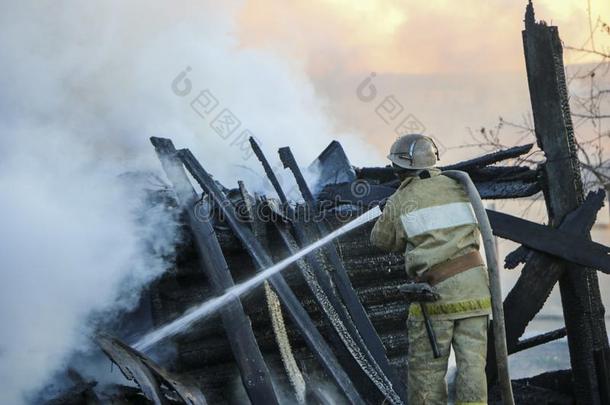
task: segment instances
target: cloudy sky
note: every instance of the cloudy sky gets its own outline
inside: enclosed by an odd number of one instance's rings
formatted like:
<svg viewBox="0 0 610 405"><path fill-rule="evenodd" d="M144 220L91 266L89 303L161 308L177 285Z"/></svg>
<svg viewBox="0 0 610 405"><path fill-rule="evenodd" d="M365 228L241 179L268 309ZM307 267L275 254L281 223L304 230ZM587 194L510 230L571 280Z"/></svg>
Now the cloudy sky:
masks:
<svg viewBox="0 0 610 405"><path fill-rule="evenodd" d="M403 114L413 114L427 130L448 147L454 147L469 139L468 128L490 127L497 123L498 115L518 123L530 110L521 39L525 1L503 0L484 2L476 0L395 1L391 0L372 1L322 0L306 2L285 2L278 0L249 1L240 12L239 37L243 46L273 49L303 64L313 81L320 96L328 100L327 106L338 128L363 134L382 153L395 136L393 129L375 114L375 109L385 96L394 95L404 108ZM591 46L589 30L589 6L593 27L598 20L610 21L610 2L598 0L539 0L534 2L537 18L559 26L561 37L565 44L576 47ZM360 101L355 95L355 89L372 71L377 74L374 84L380 89L378 99L368 104ZM566 51L565 64L592 63L597 58ZM595 47L608 50L610 36L597 29L594 35ZM460 157L469 152L449 152L448 159Z"/></svg>

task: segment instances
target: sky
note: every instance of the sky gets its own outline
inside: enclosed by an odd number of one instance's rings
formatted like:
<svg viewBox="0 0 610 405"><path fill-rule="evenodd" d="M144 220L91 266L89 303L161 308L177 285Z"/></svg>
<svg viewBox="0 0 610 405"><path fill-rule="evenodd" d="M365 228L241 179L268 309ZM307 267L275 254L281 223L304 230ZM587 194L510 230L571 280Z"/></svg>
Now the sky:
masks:
<svg viewBox="0 0 610 405"><path fill-rule="evenodd" d="M468 142L470 129L494 127L500 115L508 120L520 123L530 110L521 38L525 1L506 0L486 1L470 0L396 1L388 0L374 1L322 0L303 2L285 2L277 0L248 1L240 13L239 36L242 46L272 49L303 65L313 81L318 94L327 101L327 108L339 129L363 134L381 156L396 137L395 126L389 125L374 112L386 96L393 96L405 108L397 120L412 114L424 129L449 148ZM592 24L610 20L610 3L602 0L540 0L534 2L536 17L558 26L564 44L576 47L591 46L589 30L589 6ZM379 90L378 99L365 104L355 96L356 87L373 72L377 73L373 82ZM595 56L565 52L565 65L598 61ZM608 50L610 35L597 28L593 36L596 49ZM451 150L445 159L453 160L477 153L476 150Z"/></svg>
<svg viewBox="0 0 610 405"><path fill-rule="evenodd" d="M300 58L307 58L309 70L320 76L335 70L353 73L371 70L386 74L424 74L515 71L522 71L520 34L526 1L500 0L485 2L470 0L457 2L449 0L417 1L369 0L354 2L346 0L316 0L308 2L284 2L276 0L248 1L240 14L239 30L244 46L269 46ZM539 0L534 2L537 17L560 27L563 39L575 45L585 41L588 29L587 0ZM599 0L590 0L592 19L610 17L610 4Z"/></svg>

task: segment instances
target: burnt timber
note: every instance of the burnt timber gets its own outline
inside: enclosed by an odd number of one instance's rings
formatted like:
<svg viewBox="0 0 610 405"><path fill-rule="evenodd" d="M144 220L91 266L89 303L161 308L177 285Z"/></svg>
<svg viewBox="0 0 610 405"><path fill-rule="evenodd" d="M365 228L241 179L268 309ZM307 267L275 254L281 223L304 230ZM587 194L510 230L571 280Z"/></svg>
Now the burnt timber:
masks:
<svg viewBox="0 0 610 405"><path fill-rule="evenodd" d="M215 294L220 294L225 290L234 286L234 282L211 223L205 219L211 218L210 213L209 203L203 202L197 206L198 212L194 212L194 202L196 198L196 194L176 156L176 151L172 143L161 139L152 139L153 144L162 163L167 176L172 183L178 200L185 213L196 245L200 266L205 272ZM243 378L244 386L250 400L255 403L277 404L278 400L267 368L240 300L235 298L226 307L221 310L221 318L237 364Z"/></svg>
<svg viewBox="0 0 610 405"><path fill-rule="evenodd" d="M558 226L565 217L583 203L584 195L580 167L571 118L563 60L563 51L557 28L535 20L533 5L530 0L526 10L523 37L526 65L536 136L539 146L545 152L546 161L542 168L543 178L543 189L551 226ZM610 363L608 340L605 324L604 310L600 295L597 273L593 270L561 261L559 266L548 268L558 277L568 338L574 383L574 391L576 402L584 404L610 403L609 367ZM538 282L530 292L545 291L545 286ZM540 268L538 273L545 273L547 269Z"/></svg>

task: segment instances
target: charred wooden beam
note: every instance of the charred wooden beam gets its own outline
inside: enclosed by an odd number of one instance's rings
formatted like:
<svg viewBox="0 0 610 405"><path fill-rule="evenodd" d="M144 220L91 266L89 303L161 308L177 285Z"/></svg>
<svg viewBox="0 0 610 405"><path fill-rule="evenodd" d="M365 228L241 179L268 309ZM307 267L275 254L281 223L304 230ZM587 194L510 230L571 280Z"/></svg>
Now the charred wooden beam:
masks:
<svg viewBox="0 0 610 405"><path fill-rule="evenodd" d="M376 387L375 383L383 382L383 376L379 376L369 352L362 349L362 343L351 319L345 317L346 312L333 288L328 274L320 276L319 270L326 271L317 257L312 260L299 260L296 264L309 288L309 292L314 298L321 313L327 324L331 326L330 338L341 359L349 361L345 366L353 381L358 382L358 388L363 391L363 396L368 399L374 398L373 403L380 400L378 395L373 395L372 390L378 391L385 397L384 392L388 387ZM296 253L300 248L297 242L283 225L275 222L275 228L286 250L291 254Z"/></svg>
<svg viewBox="0 0 610 405"><path fill-rule="evenodd" d="M254 138L250 136L249 141L253 151L262 165L265 173L267 176L278 196L281 202L284 203L288 200L277 178L263 152L258 144Z"/></svg>
<svg viewBox="0 0 610 405"><path fill-rule="evenodd" d="M536 183L538 179L538 171L525 166L491 166L487 167L469 169L468 174L475 183L501 183L520 182L530 184ZM368 168L363 174L372 173L377 174L369 176L363 175L358 179L361 181L366 181L376 185L378 184L389 187L396 188L400 185L400 181L395 177L393 169L389 168ZM331 187L337 184L330 184ZM383 171L387 171L384 175ZM535 191L539 191L538 187Z"/></svg>
<svg viewBox="0 0 610 405"><path fill-rule="evenodd" d="M114 345L114 341L103 339L98 339L98 344L102 350L119 368L125 377L129 379L138 385L146 399L155 405L163 405L164 399L160 386L157 382L152 372L142 363L138 357L134 355L124 347L118 345Z"/></svg>
<svg viewBox="0 0 610 405"><path fill-rule="evenodd" d="M469 160L446 166L441 166L440 170L459 170L468 172L474 181L476 177L476 172L484 173L483 168L498 162L509 159L518 157L530 151L534 144L525 144L527 145L518 146L494 152ZM370 180L379 183L384 183L396 180L394 169L390 166L384 167L364 167L355 169L357 178ZM507 168L502 168L494 169L498 175L506 175ZM527 168L514 169L510 166L510 171L519 170L524 172Z"/></svg>
<svg viewBox="0 0 610 405"><path fill-rule="evenodd" d="M482 199L499 199L522 198L531 196L537 194L541 189L540 185L534 181L526 181L518 179L514 179L502 181L484 181L479 179L475 181L475 185ZM390 186L394 188L398 188L399 182L395 182L393 183L386 183L382 186Z"/></svg>
<svg viewBox="0 0 610 405"><path fill-rule="evenodd" d="M390 166L383 167L364 167L355 169L357 178L363 180L371 181L372 182L381 184L390 182L397 181L395 170Z"/></svg>
<svg viewBox="0 0 610 405"><path fill-rule="evenodd" d="M318 201L322 209L348 204L355 205L361 207L371 207L380 203L396 192L396 188L383 185L375 185L361 181L351 183L332 185L325 187L318 195Z"/></svg>
<svg viewBox="0 0 610 405"><path fill-rule="evenodd" d="M336 141L332 141L309 166L318 172L317 185L322 187L328 184L332 184L355 181L357 175L340 143Z"/></svg>
<svg viewBox="0 0 610 405"><path fill-rule="evenodd" d="M518 340L524 332L528 324L540 310L560 276L562 262L545 253L533 252L527 261L516 284L507 296L504 302L507 332L507 341L509 350L517 344ZM582 236L588 234L595 219L597 213L603 204L604 193L591 193L585 203L566 217L559 228L565 232L569 232L577 236Z"/></svg>
<svg viewBox="0 0 610 405"><path fill-rule="evenodd" d="M286 324L283 314L280 300L267 282L263 285L265 293L265 300L276 344L287 376L293 389L295 398L298 403L303 404L305 400L306 392L306 383L303 375L294 355L291 343L287 333ZM258 201L253 196L249 194L243 182L238 181L240 191L252 230L255 237L260 241L262 246L268 251L270 251L270 243L267 231L267 225L262 217L260 209L263 206L262 201Z"/></svg>
<svg viewBox="0 0 610 405"><path fill-rule="evenodd" d="M343 300L352 319L365 345L364 349L369 351L377 364L383 371L386 377L390 379L392 385L405 402L406 391L399 392L402 384L388 360L382 343L352 285L344 265L337 251L335 243L331 243L322 248L333 269L332 276L340 295ZM289 147L279 148L280 158L285 168L291 169L307 208L312 213L316 203L315 199L306 182ZM327 235L330 231L322 221L313 221L319 237Z"/></svg>
<svg viewBox="0 0 610 405"><path fill-rule="evenodd" d="M568 335L565 327L526 339L520 340L512 349L508 354L513 354L527 349L545 344L562 338Z"/></svg>
<svg viewBox="0 0 610 405"><path fill-rule="evenodd" d="M610 275L610 248L585 238L574 235L556 228L549 227L506 214L491 210L487 210L488 216L493 228L493 233L497 236L517 242L536 250L544 252L578 265L589 267L599 270Z"/></svg>
<svg viewBox="0 0 610 405"><path fill-rule="evenodd" d="M96 342L105 354L116 364L127 379L135 382L142 391L146 398L156 405L162 405L168 402L161 387L165 387L171 391L185 404L200 405L207 405L206 399L200 389L195 386L168 372L147 357L116 338L105 334L101 334L96 338Z"/></svg>
<svg viewBox="0 0 610 405"><path fill-rule="evenodd" d="M512 381L516 404L574 405L575 401L572 391L572 376L570 370L558 370L541 374L537 376L520 379ZM504 405L500 397L499 391L493 387L489 392L488 405Z"/></svg>
<svg viewBox="0 0 610 405"><path fill-rule="evenodd" d="M599 210L603 207L606 194L604 190L601 189L597 191L589 193L582 204L575 210L569 214L559 227L561 231L572 230L575 237L590 231L594 224ZM527 246L521 246L514 251L508 254L505 259L505 268L512 269L521 263L525 263L527 258L532 252ZM578 229L574 229L574 224L578 224ZM568 219L573 217L573 220Z"/></svg>
<svg viewBox="0 0 610 405"><path fill-rule="evenodd" d="M442 170L459 170L468 172L470 169L479 168L493 164L497 162L518 157L532 150L533 144L525 144L527 145L518 146L494 152L477 158L447 166L441 167Z"/></svg>
<svg viewBox="0 0 610 405"><path fill-rule="evenodd" d="M389 186L388 184L380 185L369 183L363 180L358 180L354 182L327 186L318 194L318 201L322 207L331 207L346 204L351 204L364 207L370 207L378 204L385 200L396 191L397 185ZM516 181L500 182L474 182L482 198L487 199L495 199L518 198L526 197L534 195L540 191L540 185L536 182L530 183L517 180Z"/></svg>
<svg viewBox="0 0 610 405"><path fill-rule="evenodd" d="M522 245L518 247L518 248L511 252L505 257L505 261L504 266L507 269L513 269L518 266L518 265L527 261L527 257L532 253L532 250L527 247Z"/></svg>
<svg viewBox="0 0 610 405"><path fill-rule="evenodd" d="M280 274L276 274L268 279L272 285L285 306L293 321L298 327L311 350L343 393L352 403L359 404L364 403L345 371L340 367L336 357L293 292ZM180 153L180 157L186 168L224 214L228 224L251 256L259 272L273 265L272 259L246 225L237 218L234 207L205 170L199 163L188 149L182 149Z"/></svg>
<svg viewBox="0 0 610 405"><path fill-rule="evenodd" d="M196 205L196 194L185 173L181 163L176 156L176 151L171 140L156 138L151 138L168 178L173 185L180 205L186 212L188 224L191 230L197 250L200 268L205 272L216 295L222 294L226 290L235 285L214 230L210 222L212 217L208 202L202 202ZM245 313L240 298L234 298L224 307L220 310L223 325L241 375L242 382L250 400L254 403L260 403L279 404L269 371L256 341L249 318Z"/></svg>
<svg viewBox="0 0 610 405"><path fill-rule="evenodd" d="M475 182L491 181L498 182L504 182L518 180L526 182L535 182L537 179L537 171L525 166L487 166L485 167L473 169L468 172L471 179Z"/></svg>
<svg viewBox="0 0 610 405"><path fill-rule="evenodd" d="M569 212L577 208L584 199L579 160L573 130L563 62L563 51L557 28L535 20L533 5L530 0L525 13L525 28L522 33L531 103L537 140L546 157L546 161L543 167L545 199L551 225L558 226ZM588 269L572 269L563 273L563 269L577 266L562 263L558 268L563 311L567 329L571 363L575 382L574 391L578 403L596 404L610 402L610 393L608 389L608 364L610 351L605 327L604 310L601 300L596 272ZM532 288L546 290L549 286L539 285Z"/></svg>
<svg viewBox="0 0 610 405"><path fill-rule="evenodd" d="M391 395L397 395L392 391L406 393L406 388L402 385L400 380L386 384L388 377L378 366L385 360L374 358L347 309L340 299L330 275L332 270L327 269L318 252L314 252L296 264L318 304L325 319L332 328L331 341L339 354L346 354L352 361L345 367L353 381L359 381L364 377L363 384L359 384L360 388L368 393L373 389L378 389L384 397ZM276 222L276 229L285 248L288 252L294 253L299 249L316 241L307 233L304 225L290 205L282 188L266 157L254 139L250 137L250 142L257 157L262 164L266 174L276 191L290 220L290 225L297 240L293 239L291 234ZM329 147L322 154L328 153ZM406 394L401 400L405 402ZM272 209L268 203L268 208ZM276 211L280 215L284 214Z"/></svg>
<svg viewBox="0 0 610 405"><path fill-rule="evenodd" d="M475 183L480 195L482 199L494 199L521 198L528 197L536 194L541 190L540 185L536 182L526 182L519 180L504 182L486 181L488 182L479 182Z"/></svg>

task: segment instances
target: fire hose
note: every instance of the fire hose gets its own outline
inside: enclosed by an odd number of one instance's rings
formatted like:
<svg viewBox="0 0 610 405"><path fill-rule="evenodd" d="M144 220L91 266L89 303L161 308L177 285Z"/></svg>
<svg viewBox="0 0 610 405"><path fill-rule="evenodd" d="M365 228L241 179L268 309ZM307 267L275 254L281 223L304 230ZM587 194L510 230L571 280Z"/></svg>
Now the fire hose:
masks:
<svg viewBox="0 0 610 405"><path fill-rule="evenodd" d="M467 173L462 171L452 170L442 171L442 174L460 182L464 186L474 210L482 235L489 275L492 306L493 322L493 332L499 383L504 404L510 405L514 405L514 401L510 377L508 362L508 356L501 286L500 276L496 254L495 244L490 223L478 191Z"/></svg>
<svg viewBox="0 0 610 405"><path fill-rule="evenodd" d="M306 384L303 375L297 364L288 335L279 297L277 295L270 286L269 282L265 281L264 286L265 299L270 317L273 331L283 365L293 390L298 404L305 404ZM246 212L248 218L252 225L252 231L256 237L265 240L264 231L264 226L254 213L254 198L247 191L243 182L238 180L240 192Z"/></svg>
<svg viewBox="0 0 610 405"><path fill-rule="evenodd" d="M293 353L290 341L288 337L286 326L279 299L276 294L272 289L268 282L264 282L264 289L267 305L269 312L275 337L283 364L288 376L290 383L293 388L298 404L305 404L306 384Z"/></svg>

